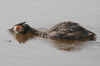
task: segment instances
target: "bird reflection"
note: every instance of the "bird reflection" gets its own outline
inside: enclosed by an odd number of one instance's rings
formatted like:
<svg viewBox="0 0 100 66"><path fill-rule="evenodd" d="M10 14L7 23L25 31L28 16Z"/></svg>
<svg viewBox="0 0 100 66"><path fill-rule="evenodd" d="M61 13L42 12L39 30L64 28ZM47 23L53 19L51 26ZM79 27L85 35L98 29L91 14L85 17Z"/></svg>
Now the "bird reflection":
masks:
<svg viewBox="0 0 100 66"><path fill-rule="evenodd" d="M89 45L85 43L88 42L88 39L80 40L51 40L50 38L50 42L52 42L53 47L59 50L70 51L78 51L82 49L83 48L85 48L83 47Z"/></svg>
<svg viewBox="0 0 100 66"><path fill-rule="evenodd" d="M35 38L36 35L30 34L23 34L25 35L21 34L15 34L15 39L20 43L24 43L33 38Z"/></svg>
<svg viewBox="0 0 100 66"><path fill-rule="evenodd" d="M12 30L14 28L10 28L12 29L9 29L9 33L10 32L13 37L14 35L14 37L19 43L23 43L23 44L29 40L36 37L38 35L36 35L29 33L26 34L16 33Z"/></svg>

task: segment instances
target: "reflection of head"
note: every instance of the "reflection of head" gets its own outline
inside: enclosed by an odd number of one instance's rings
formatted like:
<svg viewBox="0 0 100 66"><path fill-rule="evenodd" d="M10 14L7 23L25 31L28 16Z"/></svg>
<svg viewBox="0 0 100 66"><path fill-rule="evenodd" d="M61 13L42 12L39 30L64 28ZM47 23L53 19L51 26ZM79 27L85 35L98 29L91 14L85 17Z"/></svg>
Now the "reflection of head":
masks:
<svg viewBox="0 0 100 66"><path fill-rule="evenodd" d="M27 34L15 34L14 36L16 40L20 43L24 43L33 38L35 38L36 35L34 35L29 33Z"/></svg>

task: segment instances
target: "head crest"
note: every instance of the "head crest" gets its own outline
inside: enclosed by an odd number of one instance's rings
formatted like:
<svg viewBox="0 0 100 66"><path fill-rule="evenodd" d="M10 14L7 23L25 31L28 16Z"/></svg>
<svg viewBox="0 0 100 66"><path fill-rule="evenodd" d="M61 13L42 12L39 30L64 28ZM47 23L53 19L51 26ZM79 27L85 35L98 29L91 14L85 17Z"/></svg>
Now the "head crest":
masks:
<svg viewBox="0 0 100 66"><path fill-rule="evenodd" d="M22 22L20 23L15 25L15 26L18 25L23 25L27 22Z"/></svg>
<svg viewBox="0 0 100 66"><path fill-rule="evenodd" d="M25 24L27 22L20 22L22 23L18 23L21 24Z"/></svg>

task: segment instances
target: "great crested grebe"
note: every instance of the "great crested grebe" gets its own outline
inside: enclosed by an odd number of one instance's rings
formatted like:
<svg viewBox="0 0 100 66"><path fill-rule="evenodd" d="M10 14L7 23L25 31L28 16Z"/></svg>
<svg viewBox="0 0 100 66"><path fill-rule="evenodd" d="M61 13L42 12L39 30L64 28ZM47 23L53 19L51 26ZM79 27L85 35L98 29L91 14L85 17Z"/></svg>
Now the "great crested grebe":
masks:
<svg viewBox="0 0 100 66"><path fill-rule="evenodd" d="M24 22L17 24L11 29L14 33L18 33L25 34L29 33L38 35L42 37L53 39L58 39L71 40L75 40L88 39L93 40L94 39L96 34L84 28L77 23L69 21L65 22L58 23L58 24L54 26L50 29L44 32L42 31L40 31L31 27L27 24L25 23L27 22Z"/></svg>

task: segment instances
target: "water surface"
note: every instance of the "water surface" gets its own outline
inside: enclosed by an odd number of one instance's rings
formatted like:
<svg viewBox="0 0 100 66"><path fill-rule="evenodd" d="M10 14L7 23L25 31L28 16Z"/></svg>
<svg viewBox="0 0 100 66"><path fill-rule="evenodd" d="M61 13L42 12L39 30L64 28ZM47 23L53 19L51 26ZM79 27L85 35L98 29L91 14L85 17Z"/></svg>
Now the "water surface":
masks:
<svg viewBox="0 0 100 66"><path fill-rule="evenodd" d="M100 43L100 7L99 0L0 0L0 32L0 66L100 66ZM16 37L13 36L6 30L12 27L16 24L21 22L24 21L25 21L30 25L35 28L40 29L48 29L52 27L54 25L60 22L65 21L72 21L76 22L80 24L89 30L90 30L96 33L97 40L95 41L87 41L79 43L77 42L71 44L62 42L56 42L53 40L43 38L39 37L33 37L25 42L23 41L25 43L20 43L20 41L18 41L17 42Z"/></svg>

